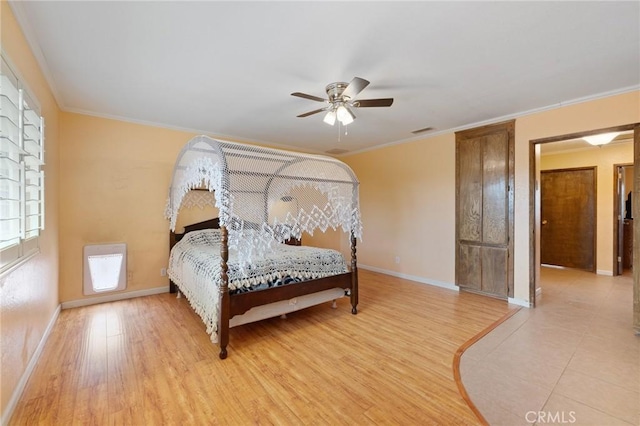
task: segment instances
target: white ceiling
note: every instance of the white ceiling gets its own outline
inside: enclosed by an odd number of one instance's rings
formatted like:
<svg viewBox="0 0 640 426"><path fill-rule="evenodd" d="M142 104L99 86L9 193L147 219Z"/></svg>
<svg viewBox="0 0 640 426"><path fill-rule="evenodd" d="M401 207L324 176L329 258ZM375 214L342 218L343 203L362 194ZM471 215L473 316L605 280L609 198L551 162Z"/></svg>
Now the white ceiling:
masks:
<svg viewBox="0 0 640 426"><path fill-rule="evenodd" d="M640 2L270 2L171 2L19 1L10 3L54 91L61 109L191 130L212 135L321 152L337 148L355 151L512 117L527 112L640 88ZM389 108L355 109L357 118L339 138L338 129L322 122L323 113L300 119L296 115L322 107L321 103L289 96L295 90L324 98L324 86L333 81L350 81L355 75L371 82L358 99L393 97L396 102ZM430 126L436 130L416 136L410 132Z"/></svg>

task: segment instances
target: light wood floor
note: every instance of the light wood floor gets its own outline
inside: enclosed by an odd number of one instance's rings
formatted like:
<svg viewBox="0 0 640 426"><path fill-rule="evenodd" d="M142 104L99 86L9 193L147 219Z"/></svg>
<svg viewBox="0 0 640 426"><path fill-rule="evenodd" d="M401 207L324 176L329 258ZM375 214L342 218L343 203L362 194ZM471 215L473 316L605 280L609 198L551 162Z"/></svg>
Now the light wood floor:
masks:
<svg viewBox="0 0 640 426"><path fill-rule="evenodd" d="M186 300L165 294L67 310L61 313L11 421L12 425L53 424L57 425L120 424L142 425L175 424L478 424L478 420L460 395L453 377L452 363L455 352L463 343L510 311L506 302L467 293L460 293L360 270L360 313L351 316L348 299L341 299L336 310L326 304L291 314L285 320L276 318L231 329L229 359L219 360L217 347L211 343L200 319L191 309Z"/></svg>

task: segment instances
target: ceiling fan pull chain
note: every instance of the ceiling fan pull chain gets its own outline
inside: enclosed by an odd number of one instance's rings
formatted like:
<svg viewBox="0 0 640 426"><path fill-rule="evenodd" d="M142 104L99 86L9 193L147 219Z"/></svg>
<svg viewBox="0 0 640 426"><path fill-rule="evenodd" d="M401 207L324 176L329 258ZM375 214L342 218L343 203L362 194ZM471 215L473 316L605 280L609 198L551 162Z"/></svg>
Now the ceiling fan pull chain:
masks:
<svg viewBox="0 0 640 426"><path fill-rule="evenodd" d="M342 122L338 121L338 127L337 125L338 133L338 142L341 142L341 133L340 129L341 123Z"/></svg>

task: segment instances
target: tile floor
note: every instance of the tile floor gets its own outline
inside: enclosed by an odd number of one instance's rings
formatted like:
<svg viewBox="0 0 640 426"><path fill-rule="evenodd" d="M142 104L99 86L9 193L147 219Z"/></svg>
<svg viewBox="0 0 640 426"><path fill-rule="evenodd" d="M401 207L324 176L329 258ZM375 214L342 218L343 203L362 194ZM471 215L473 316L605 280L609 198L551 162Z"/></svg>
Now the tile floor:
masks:
<svg viewBox="0 0 640 426"><path fill-rule="evenodd" d="M531 424L614 425L640 425L640 336L635 335L632 328L633 295L631 274L615 277L602 276L582 271L544 267L541 272L542 294L535 309L522 309L464 352L460 364L462 381L471 399L490 424L510 426Z"/></svg>

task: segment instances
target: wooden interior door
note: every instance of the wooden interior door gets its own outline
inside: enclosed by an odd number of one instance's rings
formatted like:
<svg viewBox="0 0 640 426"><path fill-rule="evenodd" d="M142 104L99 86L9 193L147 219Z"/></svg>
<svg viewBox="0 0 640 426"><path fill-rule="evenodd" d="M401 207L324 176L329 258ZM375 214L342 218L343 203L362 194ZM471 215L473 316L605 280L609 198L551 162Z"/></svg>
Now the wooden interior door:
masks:
<svg viewBox="0 0 640 426"><path fill-rule="evenodd" d="M514 149L514 121L456 133L456 284L463 289L504 298L513 295L513 201Z"/></svg>
<svg viewBox="0 0 640 426"><path fill-rule="evenodd" d="M596 267L595 241L596 235L596 167L541 171L541 242L540 255L542 264L554 265L593 271Z"/></svg>

